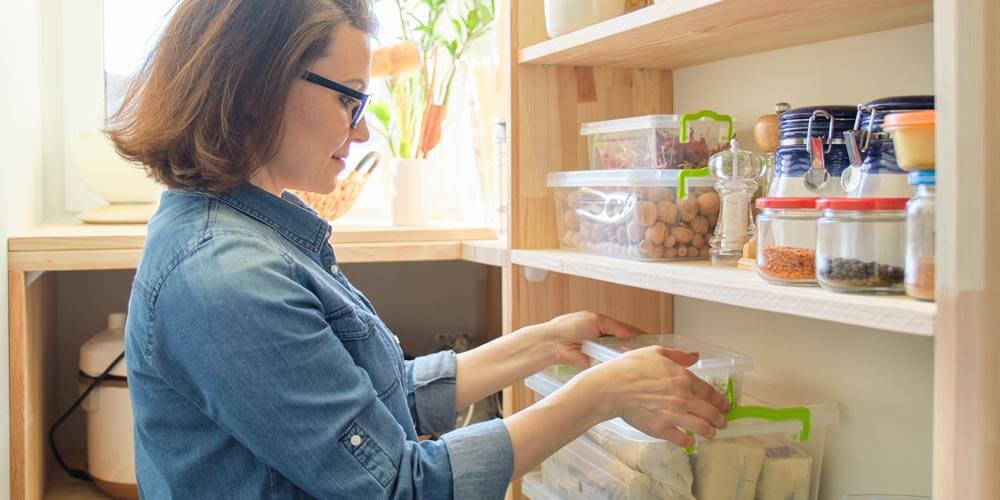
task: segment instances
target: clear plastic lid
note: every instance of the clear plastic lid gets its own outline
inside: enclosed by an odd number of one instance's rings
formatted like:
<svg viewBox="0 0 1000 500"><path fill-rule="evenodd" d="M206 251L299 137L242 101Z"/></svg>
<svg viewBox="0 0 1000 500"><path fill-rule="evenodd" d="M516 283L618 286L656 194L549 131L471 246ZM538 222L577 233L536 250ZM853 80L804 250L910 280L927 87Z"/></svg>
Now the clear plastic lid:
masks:
<svg viewBox="0 0 1000 500"><path fill-rule="evenodd" d="M792 408L806 408L810 411L811 427L832 425L839 421L839 410L836 404L804 392L778 386L760 378L748 378L741 406L760 406L777 409ZM742 419L730 422L727 428L717 432L716 439L773 434L793 435L800 432L802 423L795 421L769 421L757 419ZM636 429L621 419L617 418L599 424L622 440L643 443L663 442L664 440L650 436ZM541 372L533 375L525 380L525 385L543 398L557 390L564 384L546 372Z"/></svg>
<svg viewBox="0 0 1000 500"><path fill-rule="evenodd" d="M583 136L608 133L615 133L663 128L679 129L682 115L672 114L661 114L657 115L648 115L601 121L582 123L580 133Z"/></svg>
<svg viewBox="0 0 1000 500"><path fill-rule="evenodd" d="M547 187L630 187L634 186L651 187L677 187L679 183L679 176L683 169L608 169L604 170L588 170L553 172L548 174ZM714 187L716 179L712 176L700 177L691 176L685 180L688 187Z"/></svg>
<svg viewBox="0 0 1000 500"><path fill-rule="evenodd" d="M697 375L699 370L708 370L731 367L749 370L753 368L753 361L750 356L679 335L668 334L666 335L641 335L632 339L624 339L613 337L603 337L599 340L584 342L582 349L583 353L599 362L608 361L628 351L657 345L689 352L698 352L699 360L688 369Z"/></svg>

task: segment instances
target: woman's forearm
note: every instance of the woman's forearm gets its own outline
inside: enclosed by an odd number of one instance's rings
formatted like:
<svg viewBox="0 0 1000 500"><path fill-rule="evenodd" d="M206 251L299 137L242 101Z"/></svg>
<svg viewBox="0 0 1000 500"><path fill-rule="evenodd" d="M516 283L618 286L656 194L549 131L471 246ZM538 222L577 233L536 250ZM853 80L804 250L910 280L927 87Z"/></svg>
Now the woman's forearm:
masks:
<svg viewBox="0 0 1000 500"><path fill-rule="evenodd" d="M469 351L458 354L456 370L456 410L460 410L552 364L555 347L543 334L544 325L533 325L494 340Z"/></svg>
<svg viewBox="0 0 1000 500"><path fill-rule="evenodd" d="M614 416L611 399L600 393L602 389L600 384L595 385L594 377L578 376L554 393L531 406L503 419L510 436L514 457L513 480L533 469L543 460L582 434L591 427Z"/></svg>

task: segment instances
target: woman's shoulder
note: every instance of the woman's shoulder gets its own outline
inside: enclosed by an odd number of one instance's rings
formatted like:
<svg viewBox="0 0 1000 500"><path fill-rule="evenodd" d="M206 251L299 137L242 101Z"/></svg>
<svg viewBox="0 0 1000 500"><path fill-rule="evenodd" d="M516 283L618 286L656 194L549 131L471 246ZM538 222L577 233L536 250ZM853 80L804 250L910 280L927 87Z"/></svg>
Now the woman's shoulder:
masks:
<svg viewBox="0 0 1000 500"><path fill-rule="evenodd" d="M291 267L292 261L290 250L271 228L230 209L208 194L170 191L166 194L148 226L148 232L135 280L151 291L157 290L172 272L179 267L193 268L185 271L194 273L207 285L219 278L232 275L235 270L247 266L266 266L270 264Z"/></svg>

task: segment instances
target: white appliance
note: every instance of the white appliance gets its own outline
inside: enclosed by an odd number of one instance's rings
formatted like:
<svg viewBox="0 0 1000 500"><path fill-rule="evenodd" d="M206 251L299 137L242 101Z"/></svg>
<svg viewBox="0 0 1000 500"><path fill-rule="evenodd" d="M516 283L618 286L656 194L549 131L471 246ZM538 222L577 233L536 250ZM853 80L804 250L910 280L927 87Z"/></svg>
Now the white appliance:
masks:
<svg viewBox="0 0 1000 500"><path fill-rule="evenodd" d="M97 486L107 494L118 499L139 499L134 463L133 420L127 380L126 362L123 358L90 394L81 405L86 414L87 446L87 470ZM124 350L125 313L113 313L108 316L108 328L91 338L80 348L80 373L81 391L90 386Z"/></svg>

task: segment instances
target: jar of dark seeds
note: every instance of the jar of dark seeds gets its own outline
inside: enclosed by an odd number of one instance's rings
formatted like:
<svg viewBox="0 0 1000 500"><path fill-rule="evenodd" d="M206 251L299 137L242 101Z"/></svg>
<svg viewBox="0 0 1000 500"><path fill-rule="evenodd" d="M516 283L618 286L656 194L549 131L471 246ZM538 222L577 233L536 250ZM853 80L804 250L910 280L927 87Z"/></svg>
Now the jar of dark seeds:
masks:
<svg viewBox="0 0 1000 500"><path fill-rule="evenodd" d="M818 223L816 257L816 277L819 284L826 289L837 292L881 293L892 294L904 292L904 270L906 239L906 219L905 212L908 198L824 198L817 201L817 208L824 212Z"/></svg>

